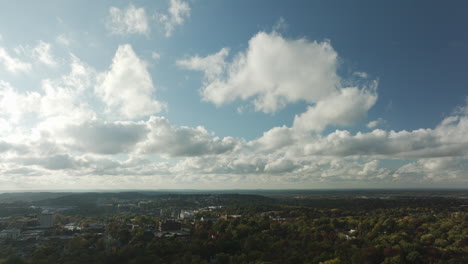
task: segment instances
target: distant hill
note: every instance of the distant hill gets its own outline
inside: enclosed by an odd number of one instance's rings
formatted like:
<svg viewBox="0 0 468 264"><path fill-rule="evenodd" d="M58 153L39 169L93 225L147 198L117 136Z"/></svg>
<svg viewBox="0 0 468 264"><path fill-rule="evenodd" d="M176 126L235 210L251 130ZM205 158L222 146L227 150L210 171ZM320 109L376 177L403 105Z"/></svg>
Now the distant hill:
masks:
<svg viewBox="0 0 468 264"><path fill-rule="evenodd" d="M13 193L1 193L0 196L0 203L21 202L32 202L47 199L49 199L61 197L68 195L69 195L69 193L47 192L15 192Z"/></svg>

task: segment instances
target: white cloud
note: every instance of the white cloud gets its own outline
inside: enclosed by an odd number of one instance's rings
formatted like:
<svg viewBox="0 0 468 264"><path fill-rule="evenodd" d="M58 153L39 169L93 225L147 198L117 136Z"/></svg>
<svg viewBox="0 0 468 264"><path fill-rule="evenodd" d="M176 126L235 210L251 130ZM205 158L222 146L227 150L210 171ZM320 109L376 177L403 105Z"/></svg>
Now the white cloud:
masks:
<svg viewBox="0 0 468 264"><path fill-rule="evenodd" d="M203 86L200 91L202 98L217 105L230 103L236 100L251 100L256 110L268 113L273 113L283 108L288 104L303 101L310 104L306 112L295 117L293 127L295 131L309 132L313 131L320 132L330 125L346 126L352 124L365 116L370 108L376 103L378 81L365 81L363 87L343 87L343 83L352 83L350 79L344 81L337 75L338 55L328 41L320 42L314 42L303 39L285 39L275 31L271 33L260 32L250 39L247 50L236 54L231 62L226 61L230 49L224 48L216 53L205 57L195 56L177 61L178 67L204 72ZM242 112L245 107L238 107L238 112ZM366 73L360 72L360 77Z"/></svg>
<svg viewBox="0 0 468 264"><path fill-rule="evenodd" d="M0 134L6 134L11 132L13 128L13 127L9 120L5 118L1 118L0 116Z"/></svg>
<svg viewBox="0 0 468 264"><path fill-rule="evenodd" d="M202 58L197 56L184 60L179 60L178 64L183 67L204 72L205 76L205 81L201 90L201 94L204 100L220 105L239 99L246 100L251 99L257 111L272 113L282 109L286 104L302 101L310 103L315 103L331 94L336 93L340 85L340 79L336 72L338 64L338 55L328 41L322 42L312 42L305 39L289 40L274 32L270 33L260 32L250 39L247 50L236 54L231 62L224 61L229 50L223 49L218 53Z"/></svg>
<svg viewBox="0 0 468 264"><path fill-rule="evenodd" d="M72 40L70 38L63 34L56 36L56 42L65 46L69 46L72 42Z"/></svg>
<svg viewBox="0 0 468 264"><path fill-rule="evenodd" d="M369 81L366 73L353 73L348 81L337 75L338 56L329 42L314 42L303 39L286 39L275 32L269 33L260 32L251 39L247 49L230 57L228 47L206 57L196 56L176 61L179 67L204 72L201 94L205 100L221 105L237 100L244 100L238 110L243 113L255 107L256 111L272 113L291 103L304 102L309 105L304 113L296 115L291 126L274 127L255 140L247 141L241 138L218 137L203 126L189 127L172 125L166 118L152 115L165 109L165 104L157 100L152 78L147 69L147 63L137 56L130 45L119 45L108 71L99 73L71 54L70 72L58 78L41 80L39 90L21 91L4 81L0 81L0 185L31 184L30 186L95 186L111 180L113 186L158 187L162 184L217 184L229 187L243 185L248 187L292 184L296 187L308 187L323 183L354 183L354 187L363 183L420 182L467 182L468 158L468 106L459 107L434 128L398 131L375 129L386 122L382 119L373 120L367 125L374 131L354 132L340 129L324 135L325 128L332 126L348 126L365 117L377 99L377 82ZM395 170L386 167L388 159L401 161L406 164ZM31 56L32 47L20 47L18 51ZM44 41L41 54L50 53L51 49ZM152 53L151 57L158 61L159 53ZM5 64L5 60L0 51L0 63ZM353 83L357 75L360 85ZM57 62L51 55L50 60Z"/></svg>
<svg viewBox="0 0 468 264"><path fill-rule="evenodd" d="M168 157L192 156L215 155L225 153L231 151L237 146L239 145L239 141L231 137L219 138L210 133L204 128L200 126L195 128L183 127L176 128L169 123L167 119L160 117L151 117L147 123L149 131L147 141L141 142L139 152L145 154L156 153Z"/></svg>
<svg viewBox="0 0 468 264"><path fill-rule="evenodd" d="M57 65L57 61L54 58L51 52L51 44L41 41L39 41L37 45L32 49L32 56L38 61L48 66L49 66L53 67Z"/></svg>
<svg viewBox="0 0 468 264"><path fill-rule="evenodd" d="M354 75L361 78L366 79L368 78L368 74L365 72L354 72L353 75Z"/></svg>
<svg viewBox="0 0 468 264"><path fill-rule="evenodd" d="M404 182L412 181L415 182L428 181L448 183L452 181L457 182L467 182L468 178L466 173L468 170L468 159L456 157L446 157L442 158L437 158L421 159L403 166L398 169L393 175L396 180Z"/></svg>
<svg viewBox="0 0 468 264"><path fill-rule="evenodd" d="M190 17L190 12L191 10L188 2L181 0L170 0L170 4L168 10L168 14L163 14L159 16L159 20L164 27L166 37L170 37L175 27L183 24L186 18Z"/></svg>
<svg viewBox="0 0 468 264"><path fill-rule="evenodd" d="M144 139L148 132L144 122L114 122L88 121L80 124L71 124L65 128L65 138L73 149L86 153L111 154L128 153L132 151L136 144Z"/></svg>
<svg viewBox="0 0 468 264"><path fill-rule="evenodd" d="M367 125L368 128L372 129L382 125L386 124L386 120L382 119L383 118L379 118L376 120L370 121Z"/></svg>
<svg viewBox="0 0 468 264"><path fill-rule="evenodd" d="M468 96L466 96L465 99L465 105L460 106L456 107L453 114L456 115L463 115L468 116Z"/></svg>
<svg viewBox="0 0 468 264"><path fill-rule="evenodd" d="M213 181L217 179L223 179L227 182L233 183L240 179L243 182L250 181L256 184L262 183L271 185L274 181L280 184L296 182L300 184L316 184L322 182L343 182L345 181L357 183L364 181L382 182L383 181L391 181L392 172L390 169L382 167L379 161L375 159L365 159L361 161L351 158L318 157L298 158L291 158L272 154L262 155L250 153L251 154L233 155L220 155L213 157L192 157L180 161L169 169L172 174L177 175L183 175L187 178L197 174L200 178L208 178ZM305 185L295 185L298 186L307 186Z"/></svg>
<svg viewBox="0 0 468 264"><path fill-rule="evenodd" d="M0 47L0 62L6 70L12 73L22 72L26 72L30 71L31 67L31 63L24 62L16 58L11 57L7 51L2 47Z"/></svg>
<svg viewBox="0 0 468 264"><path fill-rule="evenodd" d="M41 97L39 93L35 92L19 93L8 83L4 81L0 80L0 117L4 116L3 117L10 121L17 123L27 114L30 113L38 112L40 108L40 101Z"/></svg>
<svg viewBox="0 0 468 264"><path fill-rule="evenodd" d="M375 180L380 181L391 176L391 170L380 167L379 160L373 160L361 162L358 162L354 160L334 159L319 161L318 166L314 166L306 168L302 172L307 171L318 176L317 177L324 181L341 181L346 180L355 182L356 181L364 181ZM313 170L318 170L314 173Z"/></svg>
<svg viewBox="0 0 468 264"><path fill-rule="evenodd" d="M295 133L292 128L289 128L285 126L280 127L275 127L263 133L263 135L259 138L250 142L249 141L249 146L253 147L260 151L275 151L280 150L284 147L291 146L296 142Z"/></svg>
<svg viewBox="0 0 468 264"><path fill-rule="evenodd" d="M426 182L447 180L455 182L466 181L467 158L466 123L465 116L446 117L435 129L396 132L379 130L353 135L347 131L337 131L325 136L296 134L293 128L281 127L267 131L261 139L246 143L239 139L227 138L221 139L208 132L204 128L174 127L163 117L152 117L147 121L108 122L96 120L77 124L69 124L63 135L56 134L50 136L59 146L43 138L39 141L23 140L21 144L0 139L0 155L9 155L14 157L7 159L3 156L4 162L0 169L3 175L12 175L20 170L29 169L29 174L50 174L57 170L66 170L68 175L85 176L98 176L112 175L122 183L124 175L145 176L156 179L162 175L175 184L183 182L223 182L228 185L248 182L252 184L303 184L336 183L350 182L359 186L359 182L373 183L392 182L396 179L401 182ZM403 166L395 172L382 166L381 158L419 159ZM153 155L167 158L180 157L174 165L172 159L168 162L156 162L144 159ZM455 147L455 141L459 146L450 153L446 152L440 157L437 151L442 145L449 149ZM114 155L131 155L127 161L116 160ZM41 154L43 149L52 150ZM90 153L108 156L94 156ZM449 153L451 157L443 157Z"/></svg>
<svg viewBox="0 0 468 264"><path fill-rule="evenodd" d="M4 140L0 140L0 153L10 152L13 152L21 155L25 155L28 151L28 147L23 143L12 142L8 142Z"/></svg>
<svg viewBox="0 0 468 264"><path fill-rule="evenodd" d="M457 115L448 116L436 127L432 129L421 129L410 131L388 131L377 129L367 133L358 132L354 135L346 130L337 130L327 135L305 133L295 125L290 128L285 126L273 128L267 131L260 137L247 143L250 150L259 155L271 154L278 155L283 155L292 159L303 159L307 160L326 157L339 158L347 157L381 159L415 159L455 157L462 158L468 156L468 120L468 115L456 110ZM314 129L318 122L312 122L313 117L308 125Z"/></svg>
<svg viewBox="0 0 468 264"><path fill-rule="evenodd" d="M185 127L176 127L170 124L168 120L162 117L151 116L148 121L117 121L109 122L90 118L80 121L69 122L63 121L60 125L56 125L57 118L50 118L46 121L41 123L38 128L42 134L49 135L59 144L74 152L89 153L93 153L103 155L114 155L119 154L128 155L133 154L141 156L156 154L161 157L168 158L227 154L241 146L242 141L231 137L219 138L200 126L195 128ZM48 121L53 122L51 125Z"/></svg>
<svg viewBox="0 0 468 264"><path fill-rule="evenodd" d="M160 54L156 52L152 52L151 57L154 59L152 60L158 61L160 58Z"/></svg>
<svg viewBox="0 0 468 264"><path fill-rule="evenodd" d="M44 93L41 99L41 104L40 115L45 118L49 118L54 117L54 119L46 120L49 123L57 122L56 126L62 126L68 123L77 122L93 118L95 114L90 105L82 100L82 95L79 90L75 90L74 86L67 87L60 86L61 83L49 80L43 80L42 86Z"/></svg>
<svg viewBox="0 0 468 264"><path fill-rule="evenodd" d="M46 79L42 80L41 85L42 90L37 90L21 92L14 88L8 82L0 81L0 130L8 133L1 133L0 137L3 135L11 140L17 140L23 138L38 138L44 133L51 135L55 135L55 131L64 128L67 124L81 122L95 118L96 114L87 100L89 95L93 95L93 90L89 89L94 81L95 71L88 66L82 63L76 57L72 55L71 72L56 79Z"/></svg>
<svg viewBox="0 0 468 264"><path fill-rule="evenodd" d="M153 99L155 89L153 85L152 79L147 69L147 63L139 58L135 53L130 45L120 45L116 52L111 66L109 71L104 73L100 74L98 84L95 88L96 92L107 105L109 110L114 109L127 118L134 118L148 115L162 111L166 108L166 104Z"/></svg>
<svg viewBox="0 0 468 264"><path fill-rule="evenodd" d="M336 131L324 137L316 137L303 142L298 143L306 155L352 156L365 156L397 158L415 158L438 157L445 157L449 156L454 157L468 155L468 138L465 136L468 132L468 116L457 116L456 118L448 117L441 122L441 124L434 129L420 129L412 131L386 131L378 129L368 133L357 132L356 136L347 131Z"/></svg>
<svg viewBox="0 0 468 264"><path fill-rule="evenodd" d="M71 87L81 93L88 89L92 88L92 87L96 80L96 73L95 69L84 63L76 56L74 54L70 54L71 58L70 69L70 73L62 77L61 81L65 87L66 86Z"/></svg>
<svg viewBox="0 0 468 264"><path fill-rule="evenodd" d="M190 157L180 161L170 169L173 174L188 174L211 175L236 175L243 174L247 175L256 174L261 174L264 170L265 165L267 161L265 157L251 154L241 155L233 154L235 155L221 155L213 157L211 156L203 157Z"/></svg>
<svg viewBox="0 0 468 264"><path fill-rule="evenodd" d="M44 79L42 82L42 94L40 100L40 109L38 113L42 119L36 128L40 131L45 131L54 134L56 130L60 130L70 124L83 122L87 120L91 120L96 118L95 105L91 105L89 101L93 93L93 87L96 81L96 73L94 69L79 60L75 55L71 54L70 72L56 79Z"/></svg>
<svg viewBox="0 0 468 264"><path fill-rule="evenodd" d="M50 170L55 170L74 169L78 168L81 164L74 158L67 154L57 154L57 155L37 157L19 157L9 160L11 161L20 164L24 166L39 166L45 169Z"/></svg>
<svg viewBox="0 0 468 264"><path fill-rule="evenodd" d="M223 74L226 69L227 64L225 61L226 56L229 54L229 49L223 47L219 52L205 57L195 56L185 60L178 60L176 64L180 67L191 70L203 71L208 82L211 81L215 81L219 76Z"/></svg>
<svg viewBox="0 0 468 264"><path fill-rule="evenodd" d="M343 88L337 95L333 95L320 101L314 106L309 106L306 112L295 116L293 126L295 129L307 131L316 131L321 132L329 125L336 125L343 126L352 124L352 123L361 119L366 115L368 110L374 105L377 99L377 95L373 90L359 89L355 87L351 88Z"/></svg>
<svg viewBox="0 0 468 264"><path fill-rule="evenodd" d="M264 170L267 173L271 173L276 174L293 172L297 169L302 167L301 165L296 163L289 159L281 158L277 159L270 162L265 165Z"/></svg>
<svg viewBox="0 0 468 264"><path fill-rule="evenodd" d="M150 30L147 19L146 12L144 8L137 8L132 4L124 9L120 9L116 7L111 7L109 10L109 19L107 23L107 28L113 34L123 35L132 34L139 34L148 35Z"/></svg>

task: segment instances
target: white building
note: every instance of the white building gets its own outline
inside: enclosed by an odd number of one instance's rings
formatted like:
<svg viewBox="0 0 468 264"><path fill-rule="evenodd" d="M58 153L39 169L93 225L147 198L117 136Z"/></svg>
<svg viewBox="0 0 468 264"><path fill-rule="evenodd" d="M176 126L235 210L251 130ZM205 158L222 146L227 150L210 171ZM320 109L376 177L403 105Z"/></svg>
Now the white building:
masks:
<svg viewBox="0 0 468 264"><path fill-rule="evenodd" d="M11 239L16 240L20 235L21 231L18 229L7 229L0 232L0 239Z"/></svg>
<svg viewBox="0 0 468 264"><path fill-rule="evenodd" d="M81 231L82 229L82 227L77 223L74 222L66 224L63 228L66 230L71 231Z"/></svg>
<svg viewBox="0 0 468 264"><path fill-rule="evenodd" d="M182 219L188 219L192 218L194 214L193 211L189 210L184 210L180 212L179 218Z"/></svg>

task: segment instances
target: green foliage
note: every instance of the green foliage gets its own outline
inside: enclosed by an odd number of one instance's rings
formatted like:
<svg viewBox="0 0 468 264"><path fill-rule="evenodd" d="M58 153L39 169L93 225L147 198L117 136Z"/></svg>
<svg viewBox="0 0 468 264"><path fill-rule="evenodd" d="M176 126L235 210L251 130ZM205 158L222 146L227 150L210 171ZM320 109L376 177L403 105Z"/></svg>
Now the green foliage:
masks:
<svg viewBox="0 0 468 264"><path fill-rule="evenodd" d="M339 264L344 263L338 258L333 258L335 259L326 260L328 261L321 262L318 264Z"/></svg>
<svg viewBox="0 0 468 264"><path fill-rule="evenodd" d="M247 199L256 199L256 196L229 195L212 199L227 200L228 205L219 211L205 211L206 217L222 214L241 214L242 218L205 221L184 222L184 226L191 228L190 237L156 237L146 229L156 229L161 218L125 213L112 216L57 215L55 219L58 227L72 221L86 225L98 222L107 224L103 234L84 231L67 241L53 241L38 243L24 259L16 257L12 252L4 250L0 244L0 262L7 263L107 263L111 264L130 263L271 263L320 263L324 264L373 263L468 263L468 213L455 206L453 200L437 199L433 200L403 199L388 200L372 199L288 199L280 200L264 199L249 203ZM166 196L176 200L176 204L191 204L174 196ZM194 196L193 199L211 199L211 196ZM89 200L80 201L87 207ZM9 243L7 247L13 247L15 243Z"/></svg>
<svg viewBox="0 0 468 264"><path fill-rule="evenodd" d="M8 259L1 263L4 264L26 264L25 260L24 260L21 258L17 256L10 256Z"/></svg>

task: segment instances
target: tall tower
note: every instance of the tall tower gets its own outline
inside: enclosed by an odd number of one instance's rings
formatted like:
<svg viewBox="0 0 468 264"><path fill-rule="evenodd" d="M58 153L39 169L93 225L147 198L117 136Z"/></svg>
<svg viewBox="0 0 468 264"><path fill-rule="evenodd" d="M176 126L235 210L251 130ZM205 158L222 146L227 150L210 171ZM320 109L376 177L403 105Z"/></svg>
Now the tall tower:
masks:
<svg viewBox="0 0 468 264"><path fill-rule="evenodd" d="M47 211L43 211L38 217L38 219L40 227L46 228L50 228L54 226L53 213L51 213Z"/></svg>

